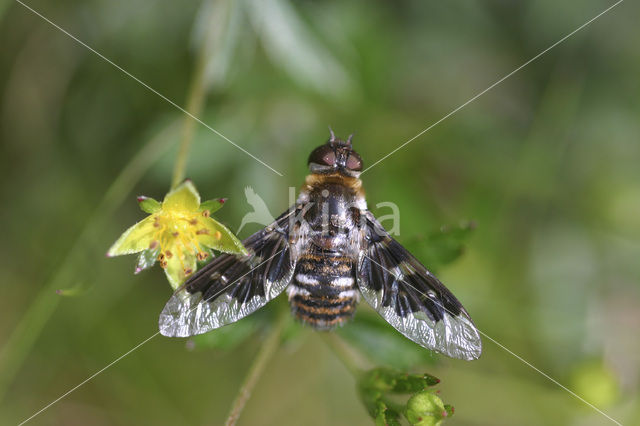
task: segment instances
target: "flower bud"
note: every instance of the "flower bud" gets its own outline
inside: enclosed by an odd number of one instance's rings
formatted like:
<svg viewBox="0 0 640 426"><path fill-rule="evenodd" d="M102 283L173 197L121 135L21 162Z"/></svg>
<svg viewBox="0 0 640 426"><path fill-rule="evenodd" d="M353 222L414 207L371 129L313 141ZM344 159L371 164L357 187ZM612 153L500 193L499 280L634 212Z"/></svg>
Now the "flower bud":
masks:
<svg viewBox="0 0 640 426"><path fill-rule="evenodd" d="M448 414L442 401L438 396L431 392L425 390L414 395L407 401L406 417L412 425L425 426L438 426Z"/></svg>

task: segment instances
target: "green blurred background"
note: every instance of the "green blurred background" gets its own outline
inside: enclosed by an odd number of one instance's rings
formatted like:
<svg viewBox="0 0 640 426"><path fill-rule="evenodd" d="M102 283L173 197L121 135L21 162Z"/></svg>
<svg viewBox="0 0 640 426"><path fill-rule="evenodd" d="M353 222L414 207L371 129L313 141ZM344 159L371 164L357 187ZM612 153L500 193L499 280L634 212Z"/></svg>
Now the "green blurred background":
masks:
<svg viewBox="0 0 640 426"><path fill-rule="evenodd" d="M625 424L640 424L640 165L640 7L628 0L363 175L370 205L393 200L401 210L400 240L426 261L420 238L470 219L477 223L460 258L436 271L463 302L481 330ZM179 105L185 105L190 83L201 69L207 93L202 120L285 175L280 177L205 128L197 124L187 169L203 197L231 199L215 216L235 231L249 208L243 189L251 185L276 215L288 207L288 187L302 184L308 152L327 138L329 123L340 136L355 132L354 145L369 165L608 7L614 2L494 1L269 1L70 0L51 2L32 0L26 3ZM185 114L14 1L0 1L0 155L2 237L0 241L0 423L15 425L157 331L157 315L172 292L159 268L133 276L134 257L106 259L104 253L126 227L143 217L134 200L139 193L161 199L169 186ZM249 338L229 345L206 342L196 346L158 336L34 419L31 424L221 424L260 344L262 331L250 331ZM473 363L427 356L415 345L404 349L410 371L427 371L441 378L441 397L457 409L449 425L611 424L608 420L485 338L483 358ZM269 365L239 422L245 425L372 424L357 396L354 379L315 332L296 328ZM241 232L242 238L259 228L254 224ZM251 321L269 321L268 311Z"/></svg>

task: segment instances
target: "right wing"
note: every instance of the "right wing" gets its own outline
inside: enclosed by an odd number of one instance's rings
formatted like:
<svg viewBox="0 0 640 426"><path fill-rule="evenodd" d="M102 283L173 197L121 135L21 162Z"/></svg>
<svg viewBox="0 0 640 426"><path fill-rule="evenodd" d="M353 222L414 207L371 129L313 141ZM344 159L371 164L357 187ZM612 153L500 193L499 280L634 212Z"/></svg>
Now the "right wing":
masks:
<svg viewBox="0 0 640 426"><path fill-rule="evenodd" d="M437 351L454 358L469 360L477 359L481 355L482 347L480 334L464 307L448 289L410 253L389 235L370 212L366 210L363 243L366 247L359 260L357 274L359 288L366 301L390 324L408 338L426 348Z"/></svg>
<svg viewBox="0 0 640 426"><path fill-rule="evenodd" d="M273 224L250 236L243 243L249 252L248 256L226 254L220 255L192 276L173 294L160 315L159 328L161 334L171 337L185 337L203 333L236 321L255 311L280 294L290 283L295 269L296 261L289 245L289 230L290 217L297 210L293 207L277 219Z"/></svg>

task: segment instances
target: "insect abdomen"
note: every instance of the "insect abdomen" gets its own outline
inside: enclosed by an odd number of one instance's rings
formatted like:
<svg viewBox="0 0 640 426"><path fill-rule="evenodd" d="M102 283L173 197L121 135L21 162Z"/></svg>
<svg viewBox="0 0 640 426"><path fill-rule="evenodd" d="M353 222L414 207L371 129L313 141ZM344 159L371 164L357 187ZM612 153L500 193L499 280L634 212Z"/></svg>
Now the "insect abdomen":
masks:
<svg viewBox="0 0 640 426"><path fill-rule="evenodd" d="M355 283L352 260L339 254L319 252L302 254L298 262L293 281L288 288L288 294L292 312L299 320L312 326L317 329L330 329L347 321L353 317L358 300L358 291Z"/></svg>

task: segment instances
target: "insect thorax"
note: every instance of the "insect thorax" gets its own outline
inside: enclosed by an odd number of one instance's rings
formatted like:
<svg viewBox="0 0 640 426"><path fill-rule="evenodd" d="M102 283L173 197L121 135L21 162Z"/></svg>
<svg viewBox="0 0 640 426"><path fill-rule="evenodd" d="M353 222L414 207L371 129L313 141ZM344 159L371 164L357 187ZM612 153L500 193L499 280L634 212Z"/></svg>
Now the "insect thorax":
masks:
<svg viewBox="0 0 640 426"><path fill-rule="evenodd" d="M303 219L307 228L306 241L299 245L300 249L297 266L288 293L292 311L298 319L319 329L329 329L348 321L354 314L359 295L356 285L354 269L360 247L358 219L362 209L367 209L359 180L340 176L326 176L310 175L307 179L299 199L306 209Z"/></svg>

